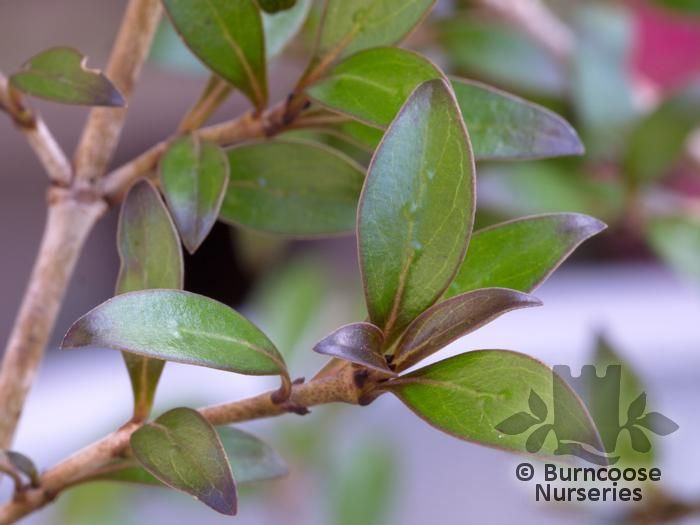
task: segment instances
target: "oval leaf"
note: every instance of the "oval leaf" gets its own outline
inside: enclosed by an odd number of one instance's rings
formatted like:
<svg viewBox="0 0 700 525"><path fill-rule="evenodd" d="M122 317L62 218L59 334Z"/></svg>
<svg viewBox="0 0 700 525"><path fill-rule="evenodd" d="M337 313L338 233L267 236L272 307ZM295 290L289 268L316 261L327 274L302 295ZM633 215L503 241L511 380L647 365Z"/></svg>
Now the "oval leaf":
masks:
<svg viewBox="0 0 700 525"><path fill-rule="evenodd" d="M178 290L150 290L120 295L103 303L76 321L65 336L62 348L95 347L111 348L150 357L252 375L287 375L282 357L266 336L249 321L232 309L223 304L203 296Z"/></svg>
<svg viewBox="0 0 700 525"><path fill-rule="evenodd" d="M216 430L232 469L235 480L239 484L251 483L278 478L284 476L288 473L288 469L283 459L267 444L255 436L233 427L223 427ZM132 459L120 460L108 466L93 479L160 486L161 482L147 471L142 468L138 462Z"/></svg>
<svg viewBox="0 0 700 525"><path fill-rule="evenodd" d="M397 48L372 48L352 55L334 67L324 78L307 89L308 94L316 101L332 109L349 115L365 122L382 128L389 125L409 96L417 86L426 81L437 78L443 78L443 74L428 60L413 52Z"/></svg>
<svg viewBox="0 0 700 525"><path fill-rule="evenodd" d="M472 229L475 205L475 170L468 137L456 104L446 84L440 80L433 80L418 86L388 130L372 160L358 209L358 247L368 309L372 322L383 330L388 343L392 342L415 317L435 302L452 279L462 261Z"/></svg>
<svg viewBox="0 0 700 525"><path fill-rule="evenodd" d="M76 50L65 47L56 47L44 51L34 56L24 65L22 71L10 76L10 82L14 88L27 94L55 102L72 105L105 106L122 107L126 105L125 100L116 88L101 72L85 67L86 58Z"/></svg>
<svg viewBox="0 0 700 525"><path fill-rule="evenodd" d="M516 309L542 305L539 300L529 295L508 289L490 288L466 293L441 302L431 307L416 318L409 326L397 347L393 361L396 370L400 371L410 367L459 338L483 326L503 314Z"/></svg>
<svg viewBox="0 0 700 525"><path fill-rule="evenodd" d="M171 144L160 162L160 176L161 186L184 244L190 253L194 253L209 233L217 218L224 196L228 180L228 161L226 156L216 144L207 141L203 142L193 135L178 140Z"/></svg>
<svg viewBox="0 0 700 525"><path fill-rule="evenodd" d="M391 45L403 39L427 14L436 0L413 0L409 2L401 0L327 0L321 24L316 56L346 56L357 51L373 47Z"/></svg>
<svg viewBox="0 0 700 525"><path fill-rule="evenodd" d="M116 286L115 294L154 288L183 288L183 262L179 239L173 223L156 189L148 182L144 180L137 183L129 190L121 207L117 235L117 246L121 264ZM134 397L134 414L137 419L145 419L150 412L154 399L155 393L165 362L128 353L122 353L124 358L130 378Z"/></svg>
<svg viewBox="0 0 700 525"><path fill-rule="evenodd" d="M264 108L267 102L267 86L264 35L261 14L254 0L237 0L233 2L226 0L162 0L167 12L175 28L193 53L214 72L242 91L258 109Z"/></svg>
<svg viewBox="0 0 700 525"><path fill-rule="evenodd" d="M476 158L486 160L515 160L545 158L584 154L584 148L576 132L568 122L558 115L548 109L482 83L453 77L451 83L469 131Z"/></svg>
<svg viewBox="0 0 700 525"><path fill-rule="evenodd" d="M549 408L554 406L553 390L557 390L557 415L565 414L567 437L582 443L601 443L596 429L584 405L571 389L545 365L525 355L505 350L478 350L452 357L388 382L385 386L413 411L431 425L458 438L517 452L526 452L526 434L508 435L499 431L496 427L515 414L527 410L530 391L535 389ZM554 443L549 447L545 445L541 453L553 456L556 447Z"/></svg>
<svg viewBox="0 0 700 525"><path fill-rule="evenodd" d="M237 510L237 500L236 487L228 460L216 431L197 411L187 408L176 408L165 413L153 422L145 425L132 434L130 441L133 452L138 461L153 475L167 485L192 495L213 509L223 514L235 515Z"/></svg>
<svg viewBox="0 0 700 525"><path fill-rule="evenodd" d="M273 13L263 13L263 25L265 36L265 48L268 61L279 54L301 29L308 15L312 0L298 0L292 8L272 14Z"/></svg>
<svg viewBox="0 0 700 525"><path fill-rule="evenodd" d="M302 237L347 233L354 230L357 204L364 177L363 169L348 157L324 146L308 142L285 140L246 144L229 150L228 155L231 168L231 178L221 211L221 219L267 232Z"/></svg>
<svg viewBox="0 0 700 525"><path fill-rule="evenodd" d="M475 232L472 238L467 255L457 275L447 291L447 297L486 287L503 287L530 293L549 276L582 242L606 228L605 224L589 216L578 214L548 214L525 218L503 223Z"/></svg>
<svg viewBox="0 0 700 525"><path fill-rule="evenodd" d="M382 354L382 349L384 338L381 330L371 323L362 322L346 325L338 329L315 345L313 350L319 353L335 357L357 364L383 372L393 374Z"/></svg>

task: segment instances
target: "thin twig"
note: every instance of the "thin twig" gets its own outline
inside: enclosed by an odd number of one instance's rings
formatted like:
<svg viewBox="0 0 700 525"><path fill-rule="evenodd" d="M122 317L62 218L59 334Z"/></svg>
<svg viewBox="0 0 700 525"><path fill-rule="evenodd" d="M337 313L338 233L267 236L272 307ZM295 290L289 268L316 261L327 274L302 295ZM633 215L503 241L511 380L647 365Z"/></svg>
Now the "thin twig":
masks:
<svg viewBox="0 0 700 525"><path fill-rule="evenodd" d="M313 380L308 383L294 385L289 400L282 404L276 404L273 400L273 391L235 402L203 408L199 411L212 425L222 425L281 415L288 413L304 413L309 407L336 402L359 404L362 390L356 383L356 370L349 366L344 366L337 374ZM132 433L140 427L136 424L129 423L118 430L75 454L47 471L40 478L39 488L26 490L21 500L8 502L0 508L0 525L7 525L13 523L50 502L64 490L97 474L104 466L129 453L129 440Z"/></svg>
<svg viewBox="0 0 700 525"><path fill-rule="evenodd" d="M18 101L13 99L10 94L10 88L6 77L0 72L0 109L5 109L14 121L18 130L22 133L42 164L50 179L56 184L66 186L70 182L72 170L69 162L65 154L44 122L36 113L30 110L25 106L17 107Z"/></svg>
<svg viewBox="0 0 700 525"><path fill-rule="evenodd" d="M120 91L125 100L130 99L143 64L148 56L153 38L162 14L161 0L130 0L121 25L105 74ZM76 178L81 186L96 184L104 173L116 147L126 116L126 108L96 108L91 111L75 155Z"/></svg>
<svg viewBox="0 0 700 525"><path fill-rule="evenodd" d="M201 96L185 116L178 127L178 133L185 133L198 129L203 125L228 97L234 88L227 82L216 75L212 75Z"/></svg>

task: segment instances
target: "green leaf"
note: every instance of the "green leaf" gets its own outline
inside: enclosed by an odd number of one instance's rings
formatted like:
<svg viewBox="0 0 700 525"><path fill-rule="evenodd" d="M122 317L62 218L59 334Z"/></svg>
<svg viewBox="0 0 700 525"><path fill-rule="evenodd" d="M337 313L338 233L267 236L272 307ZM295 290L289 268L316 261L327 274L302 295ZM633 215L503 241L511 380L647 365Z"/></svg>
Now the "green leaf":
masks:
<svg viewBox="0 0 700 525"><path fill-rule="evenodd" d="M307 89L308 94L316 101L332 109L351 116L374 126L385 127L392 121L405 101L418 85L428 80L445 77L429 60L413 52L397 48L382 47L364 50L349 57L334 67L324 78Z"/></svg>
<svg viewBox="0 0 700 525"><path fill-rule="evenodd" d="M226 0L162 0L165 8L175 28L193 53L214 72L242 91L260 111L267 103L267 86L264 37L261 14L254 0L237 0L233 2Z"/></svg>
<svg viewBox="0 0 700 525"><path fill-rule="evenodd" d="M203 296L176 290L150 290L120 295L101 304L75 322L66 335L62 344L62 348L97 347L110 348L155 358L252 375L287 375L282 357L266 336L249 321L232 309L223 304Z"/></svg>
<svg viewBox="0 0 700 525"><path fill-rule="evenodd" d="M235 480L239 484L251 483L278 478L286 475L288 470L284 460L267 444L253 435L233 427L221 427L216 430L232 469ZM117 461L113 464L109 465L93 479L160 486L161 482L140 466L138 462L131 459Z"/></svg>
<svg viewBox="0 0 700 525"><path fill-rule="evenodd" d="M636 181L643 183L651 183L667 175L674 164L679 160L687 142L688 136L700 123L700 80L696 80L691 85L670 97L662 104L636 124L630 135L624 159L624 168L627 176Z"/></svg>
<svg viewBox="0 0 700 525"><path fill-rule="evenodd" d="M514 89L548 95L560 95L566 88L565 71L553 56L522 31L510 24L499 20L476 16L471 12L464 16L451 17L434 25L439 39L452 66L450 71L456 71Z"/></svg>
<svg viewBox="0 0 700 525"><path fill-rule="evenodd" d="M177 140L170 145L160 162L160 179L162 189L184 244L190 253L194 253L209 233L217 218L225 193L228 182L228 159L217 144L206 141L202 142L196 136L192 135Z"/></svg>
<svg viewBox="0 0 700 525"><path fill-rule="evenodd" d="M265 42L266 54L268 61L279 54L284 48L302 28L309 12L311 5L311 0L297 0L295 4L292 8L274 13L263 13L262 19L265 36Z"/></svg>
<svg viewBox="0 0 700 525"><path fill-rule="evenodd" d="M288 10L294 7L297 1L298 0L258 0L258 3L261 9L268 13L275 13L281 11Z"/></svg>
<svg viewBox="0 0 700 525"><path fill-rule="evenodd" d="M643 427L653 432L658 435L666 436L678 430L679 426L669 418L657 412L650 412L638 420L635 424Z"/></svg>
<svg viewBox="0 0 700 525"><path fill-rule="evenodd" d="M452 78L451 83L470 134L475 157L482 160L518 160L544 158L583 154L584 148L576 132L566 120L544 107L479 82L456 78Z"/></svg>
<svg viewBox="0 0 700 525"><path fill-rule="evenodd" d="M541 450L545 444L547 438L549 434L553 429L552 424L548 424L540 427L533 431L528 438L526 442L526 451L532 454L535 454Z"/></svg>
<svg viewBox="0 0 700 525"><path fill-rule="evenodd" d="M387 131L372 160L358 209L358 247L368 309L371 321L382 329L389 345L416 316L432 305L450 283L463 259L472 229L475 206L475 168L468 137L457 105L447 85L441 80L433 80L418 86Z"/></svg>
<svg viewBox="0 0 700 525"><path fill-rule="evenodd" d="M86 67L86 58L76 50L65 47L56 47L44 51L31 58L23 67L22 71L11 76L9 80L13 87L27 94L59 103L75 105L124 107L126 104L125 100L113 84L100 72Z"/></svg>
<svg viewBox="0 0 700 525"><path fill-rule="evenodd" d="M589 216L577 214L550 214L524 218L500 224L474 232L467 255L456 277L445 295L450 297L469 291L487 287L497 287L508 288L525 292L531 292L549 276L582 242L603 230L606 226L601 222Z"/></svg>
<svg viewBox="0 0 700 525"><path fill-rule="evenodd" d="M508 435L499 431L496 426L514 414L527 410L530 391L535 389L548 407L554 407L553 390L553 381L557 381L557 412L567 415L567 435L576 437L582 443L599 442L596 430L583 404L568 386L545 365L525 355L505 350L478 350L452 357L388 382L385 386L413 411L431 425L458 438L517 452L527 451L525 435ZM544 443L542 454L552 456L556 447L556 442Z"/></svg>
<svg viewBox="0 0 700 525"><path fill-rule="evenodd" d="M165 413L153 422L145 425L132 434L130 440L132 451L139 462L154 476L167 485L192 495L216 511L228 515L235 515L237 510L237 498L236 487L230 466L221 442L215 430L197 411L187 408L176 408Z"/></svg>
<svg viewBox="0 0 700 525"><path fill-rule="evenodd" d="M650 452L651 448L651 443L643 431L633 426L627 429L629 432L632 448L636 451L640 453L646 453Z"/></svg>
<svg viewBox="0 0 700 525"><path fill-rule="evenodd" d="M360 322L343 326L317 343L312 349L318 353L335 357L366 367L393 375L394 373L388 366L386 360L382 354L382 349L384 338L382 331L372 323Z"/></svg>
<svg viewBox="0 0 700 525"><path fill-rule="evenodd" d="M534 390L530 390L530 395L528 401L528 405L530 410L539 420L543 422L547 419L548 411L547 406L539 395Z"/></svg>
<svg viewBox="0 0 700 525"><path fill-rule="evenodd" d="M285 140L274 140L263 142L245 144L229 150L228 155L231 168L231 178L221 211L221 219L266 232L302 237L308 237L346 233L354 230L357 204L364 177L363 169L347 157L324 146L308 142Z"/></svg>
<svg viewBox="0 0 700 525"><path fill-rule="evenodd" d="M677 216L656 217L649 221L647 233L647 239L656 253L671 266L674 270L691 278L696 282L700 284L700 220L690 216L676 215Z"/></svg>
<svg viewBox="0 0 700 525"><path fill-rule="evenodd" d="M653 0L654 3L669 9L675 10L683 14L694 15L700 15L700 4L695 0Z"/></svg>
<svg viewBox="0 0 700 525"><path fill-rule="evenodd" d="M406 36L427 14L436 0L354 0L350 2L346 0L327 0L321 24L316 57L333 56L345 56L364 49L395 44Z"/></svg>
<svg viewBox="0 0 700 525"><path fill-rule="evenodd" d="M498 431L508 435L519 435L535 425L542 422L527 412L519 412L507 418L495 427Z"/></svg>
<svg viewBox="0 0 700 525"><path fill-rule="evenodd" d="M512 290L497 288L489 288L469 292L438 303L425 311L412 322L401 339L394 354L393 364L398 371L405 370L446 346L453 341L476 330L505 313L516 309L537 306L543 304L534 297Z"/></svg>
<svg viewBox="0 0 700 525"><path fill-rule="evenodd" d="M156 189L148 182L144 180L137 183L129 190L121 207L117 237L117 246L121 263L115 293L119 294L146 289L159 288L183 288L183 262L179 239L171 218ZM137 419L146 419L152 406L156 390L165 362L128 353L122 353L130 377L134 399L134 414Z"/></svg>

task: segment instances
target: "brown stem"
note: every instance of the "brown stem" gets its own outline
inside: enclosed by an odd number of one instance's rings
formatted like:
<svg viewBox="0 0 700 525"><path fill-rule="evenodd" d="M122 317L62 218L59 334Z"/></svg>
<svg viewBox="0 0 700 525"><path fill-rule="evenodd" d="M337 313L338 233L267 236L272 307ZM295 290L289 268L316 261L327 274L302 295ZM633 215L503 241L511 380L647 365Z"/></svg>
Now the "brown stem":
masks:
<svg viewBox="0 0 700 525"><path fill-rule="evenodd" d="M358 404L362 390L358 387L355 377L357 370L350 366L340 368L337 374L293 386L291 396L287 402L278 404L273 401L273 391L235 402L203 408L199 411L214 425L222 425L268 417L272 417L291 412L302 413L310 407L335 402ZM9 502L0 508L0 525L5 525L13 523L50 502L61 492L77 483L91 478L110 462L129 453L129 440L132 433L139 428L139 424L129 423L120 429L80 451L47 471L41 476L39 488L24 491L22 500Z"/></svg>
<svg viewBox="0 0 700 525"><path fill-rule="evenodd" d="M0 73L0 109L5 109L12 118L17 128L25 137L39 159L51 180L57 184L65 186L70 182L72 171L70 164L65 154L44 122L41 118L21 103L20 99L12 95L11 89L5 76Z"/></svg>
<svg viewBox="0 0 700 525"><path fill-rule="evenodd" d="M125 13L105 74L121 92L126 101L130 99L143 64L146 59L162 13L161 0L130 0ZM113 154L126 118L126 108L96 108L91 111L75 155L76 178L80 186L93 185L102 177Z"/></svg>
<svg viewBox="0 0 700 525"><path fill-rule="evenodd" d="M216 75L212 75L201 96L185 116L178 127L178 133L185 133L197 129L203 125L227 98L233 89L231 85Z"/></svg>
<svg viewBox="0 0 700 525"><path fill-rule="evenodd" d="M29 391L52 330L69 281L80 252L90 230L107 208L103 201L72 193L67 189L53 188L49 193L48 211L44 234L25 295L7 344L0 372L0 402L3 412L0 422L0 449L6 448L11 444L16 426L26 397Z"/></svg>

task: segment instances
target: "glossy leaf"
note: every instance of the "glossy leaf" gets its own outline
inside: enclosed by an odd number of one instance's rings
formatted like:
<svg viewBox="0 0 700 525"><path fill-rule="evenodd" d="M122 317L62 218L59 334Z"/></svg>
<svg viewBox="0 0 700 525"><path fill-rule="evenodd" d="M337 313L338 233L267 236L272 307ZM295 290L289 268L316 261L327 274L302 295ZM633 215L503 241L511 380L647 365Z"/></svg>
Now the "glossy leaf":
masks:
<svg viewBox="0 0 700 525"><path fill-rule="evenodd" d="M262 9L268 13L275 13L281 11L288 10L294 7L297 1L298 0L258 0L258 3L261 9Z"/></svg>
<svg viewBox="0 0 700 525"><path fill-rule="evenodd" d="M179 239L171 218L156 189L148 182L144 180L135 184L128 192L121 209L117 237L117 246L121 263L115 293L119 294L146 289L159 288L169 288L178 289L183 287L183 262ZM153 402L155 393L165 362L128 353L123 353L124 358L130 378L134 397L134 416L140 419L147 417Z"/></svg>
<svg viewBox="0 0 700 525"><path fill-rule="evenodd" d="M700 283L700 220L690 216L679 215L675 216L658 217L651 220L648 225L647 238L655 252L675 270L692 278L696 283Z"/></svg>
<svg viewBox="0 0 700 525"><path fill-rule="evenodd" d="M297 34L303 26L309 12L311 6L312 0L297 0L294 6L289 9L272 13L263 13L262 19L265 36L265 47L266 55L268 60L280 54L284 48Z"/></svg>
<svg viewBox="0 0 700 525"><path fill-rule="evenodd" d="M475 170L469 140L458 109L447 85L441 80L433 80L418 86L387 131L372 160L358 209L358 247L368 309L371 321L382 329L389 345L415 317L435 302L449 284L462 261L471 234L475 204Z"/></svg>
<svg viewBox="0 0 700 525"><path fill-rule="evenodd" d="M113 84L100 72L86 67L86 58L76 50L65 47L56 47L44 51L34 56L24 65L22 71L10 76L10 82L13 87L27 94L55 102L74 105L103 106L121 107L126 105L125 100Z"/></svg>
<svg viewBox="0 0 700 525"><path fill-rule="evenodd" d="M403 370L419 362L459 338L478 329L506 312L521 308L540 306L541 302L533 297L513 290L497 288L487 288L466 293L438 303L425 311L412 322L401 339L395 352L393 362L397 370Z"/></svg>
<svg viewBox="0 0 700 525"><path fill-rule="evenodd" d="M337 65L320 81L312 85L307 91L312 98L323 105L378 127L386 127L394 118L410 94L423 82L444 76L431 62L416 53L398 48L383 47L364 50L349 57Z"/></svg>
<svg viewBox="0 0 700 525"><path fill-rule="evenodd" d="M221 303L200 295L174 290L150 290L120 295L103 303L76 321L66 335L62 344L63 348L94 347L111 348L149 357L219 369L251 375L286 375L286 370L282 357L265 335L249 321L232 309Z"/></svg>
<svg viewBox="0 0 700 525"><path fill-rule="evenodd" d="M261 14L254 0L239 0L232 2L225 0L162 0L167 12L175 28L193 53L214 72L242 91L259 110L267 104L267 83L264 35Z"/></svg>
<svg viewBox="0 0 700 525"><path fill-rule="evenodd" d="M288 470L284 460L267 444L253 435L233 427L221 427L216 430L230 464L235 479L238 484L250 483L278 478L286 475ZM142 468L138 462L132 459L118 461L108 466L94 479L161 486L161 482L147 471Z"/></svg>
<svg viewBox="0 0 700 525"><path fill-rule="evenodd" d="M516 160L543 158L583 154L584 148L576 132L568 122L555 113L543 107L479 82L456 78L452 78L451 83L466 124L469 130L475 157L484 160Z"/></svg>
<svg viewBox="0 0 700 525"><path fill-rule="evenodd" d="M217 219L227 186L229 169L227 157L216 144L200 140L193 135L179 139L170 145L160 162L160 179L162 189L184 244L190 253L194 253L206 237Z"/></svg>
<svg viewBox="0 0 700 525"><path fill-rule="evenodd" d="M228 154L231 171L230 181L221 211L221 218L226 221L267 232L302 237L308 237L351 232L354 228L357 204L364 177L363 169L347 157L324 146L308 142L285 140L275 140L246 144L229 150Z"/></svg>
<svg viewBox="0 0 700 525"><path fill-rule="evenodd" d="M420 417L433 426L458 438L521 453L526 451L527 434L511 435L500 432L495 426L517 413L527 410L530 391L535 390L542 398L548 407L554 407L553 390L553 380L558 383L557 411L567 415L567 434L582 443L599 442L595 428L584 406L569 387L545 365L523 354L501 350L479 350L465 353L439 362L387 383L387 388ZM545 442L541 452L546 455L553 455L557 444Z"/></svg>
<svg viewBox="0 0 700 525"><path fill-rule="evenodd" d="M382 347L385 337L380 329L370 323L362 322L346 325L341 327L320 341L314 346L313 350L319 353L335 357L379 371L393 374L382 354Z"/></svg>
<svg viewBox="0 0 700 525"><path fill-rule="evenodd" d="M187 408L177 408L167 412L152 422L145 425L132 434L130 441L134 455L147 471L167 485L192 495L213 509L223 514L235 515L237 510L237 500L236 487L228 460L216 431L197 411Z"/></svg>
<svg viewBox="0 0 700 525"><path fill-rule="evenodd" d="M427 14L436 0L412 0L408 3L404 0L354 0L350 2L346 0L328 0L324 10L316 53L317 57L328 56L345 56L364 49L393 44L403 39Z"/></svg>
<svg viewBox="0 0 700 525"><path fill-rule="evenodd" d="M696 79L691 85L670 97L652 112L635 125L630 135L624 159L624 166L627 177L642 183L652 183L667 175L673 166L681 157L690 134L700 123L700 79Z"/></svg>
<svg viewBox="0 0 700 525"><path fill-rule="evenodd" d="M591 217L578 214L549 214L529 217L499 224L474 233L467 255L457 275L447 291L447 297L486 287L503 287L530 293L538 286L585 240L605 229L605 224Z"/></svg>

